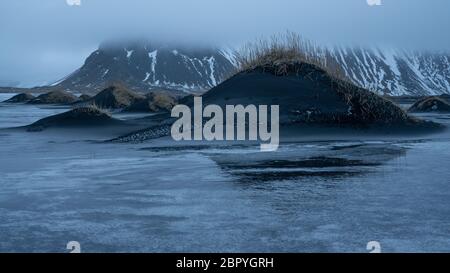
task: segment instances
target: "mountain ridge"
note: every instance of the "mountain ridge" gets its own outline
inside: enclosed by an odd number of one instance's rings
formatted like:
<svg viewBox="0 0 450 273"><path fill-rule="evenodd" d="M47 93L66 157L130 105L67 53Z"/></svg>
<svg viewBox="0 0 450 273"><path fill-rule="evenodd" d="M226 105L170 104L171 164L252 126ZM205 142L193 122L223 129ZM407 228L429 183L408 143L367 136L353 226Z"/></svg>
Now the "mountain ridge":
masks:
<svg viewBox="0 0 450 273"><path fill-rule="evenodd" d="M96 93L116 82L122 82L135 91L148 92L157 89L164 89L187 93L202 93L212 88L233 74L238 66L235 51L231 49L209 48L205 47L199 48L184 46L157 44L146 42L120 42L116 43L104 42L87 58L81 67L51 85L31 88L37 92L50 89L62 89L74 92L81 92ZM381 95L394 96L428 96L444 94L450 94L450 54L445 52L425 52L375 47L369 48L344 46L328 48L313 47L309 54L337 64L349 80L355 84ZM10 87L0 88L0 92L13 92L18 89L21 93L25 89Z"/></svg>
<svg viewBox="0 0 450 273"><path fill-rule="evenodd" d="M382 95L399 96L405 95L414 96L437 95L445 93L450 93L450 54L443 52L437 53L389 49L373 48L369 49L336 47L326 53L328 58L331 58L340 65L343 71L350 80L361 87L365 88Z"/></svg>
<svg viewBox="0 0 450 273"><path fill-rule="evenodd" d="M137 44L131 45L115 45L103 44L87 58L83 66L66 77L58 81L50 86L73 90L84 88L99 90L103 89L112 81L121 81L130 86L145 91L156 89L167 89L180 90L188 92L201 92L207 90L226 78L235 66L223 50L215 49L195 49L184 47L175 47L164 45Z"/></svg>

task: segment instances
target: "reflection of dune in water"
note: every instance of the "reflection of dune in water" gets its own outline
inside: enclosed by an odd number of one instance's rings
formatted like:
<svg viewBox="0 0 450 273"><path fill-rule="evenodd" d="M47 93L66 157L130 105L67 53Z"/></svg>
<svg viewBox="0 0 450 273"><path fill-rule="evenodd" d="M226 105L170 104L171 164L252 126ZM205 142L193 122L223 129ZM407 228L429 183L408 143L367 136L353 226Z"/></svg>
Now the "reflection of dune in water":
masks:
<svg viewBox="0 0 450 273"><path fill-rule="evenodd" d="M242 181L275 181L292 180L304 177L345 177L350 176L363 175L373 171L385 162L405 154L406 149L401 147L389 144L351 144L347 146L319 146L308 154L291 150L285 152L273 154L269 153L249 154L245 154L245 161L241 155L233 154L228 154L212 155L211 157L224 171L229 173L236 177Z"/></svg>

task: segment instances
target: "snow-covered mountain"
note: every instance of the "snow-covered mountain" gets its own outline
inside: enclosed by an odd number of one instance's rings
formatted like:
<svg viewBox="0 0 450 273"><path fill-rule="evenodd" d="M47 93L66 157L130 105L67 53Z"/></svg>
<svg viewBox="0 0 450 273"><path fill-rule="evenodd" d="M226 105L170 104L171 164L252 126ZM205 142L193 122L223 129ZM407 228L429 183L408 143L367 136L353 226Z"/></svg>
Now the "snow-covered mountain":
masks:
<svg viewBox="0 0 450 273"><path fill-rule="evenodd" d="M396 96L401 95L430 95L446 93L450 93L450 54L442 53L429 53L376 48L372 49L362 49L336 48L327 52L328 58L331 58L340 65L347 76L356 84L378 93L392 95Z"/></svg>
<svg viewBox="0 0 450 273"><path fill-rule="evenodd" d="M89 56L82 67L65 78L52 85L74 91L86 90L93 91L98 91L112 82L119 81L124 83L133 88L145 91L159 88L197 92L207 90L224 80L234 70L232 59L227 51L215 49L196 49L163 45L152 45L148 43L133 43L125 44L104 44Z"/></svg>
<svg viewBox="0 0 450 273"><path fill-rule="evenodd" d="M52 85L74 91L96 92L113 82L120 81L135 89L144 91L160 88L193 92L199 92L208 90L227 78L235 70L236 64L231 51L168 46L142 43L105 43L89 56L82 67L67 77ZM349 78L356 84L380 94L395 95L410 95L414 96L450 93L450 54L442 53L430 53L374 48L370 49L337 47L332 49L313 49L318 51L310 54L325 56L327 60L338 64Z"/></svg>

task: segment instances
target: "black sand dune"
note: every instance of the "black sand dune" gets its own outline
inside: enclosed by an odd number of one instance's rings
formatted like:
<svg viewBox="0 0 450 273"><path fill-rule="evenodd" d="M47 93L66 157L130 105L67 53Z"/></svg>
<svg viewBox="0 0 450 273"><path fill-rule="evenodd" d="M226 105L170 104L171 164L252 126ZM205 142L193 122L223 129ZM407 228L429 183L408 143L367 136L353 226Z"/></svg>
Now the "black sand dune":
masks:
<svg viewBox="0 0 450 273"><path fill-rule="evenodd" d="M55 90L57 91L52 91L41 95L29 101L28 103L33 104L71 104L78 101L78 97L68 92L60 90Z"/></svg>
<svg viewBox="0 0 450 273"><path fill-rule="evenodd" d="M25 103L30 101L34 99L36 97L29 93L20 93L5 101L3 102L12 103Z"/></svg>
<svg viewBox="0 0 450 273"><path fill-rule="evenodd" d="M86 102L89 104L93 104L98 106L102 108L111 109L122 109L127 107L137 102L145 99L145 96L142 95L130 90L122 85L113 85L103 90L91 99Z"/></svg>
<svg viewBox="0 0 450 273"><path fill-rule="evenodd" d="M96 107L89 106L87 107L82 107L71 110L67 112L44 118L30 125L26 126L28 131L40 131L44 130L48 128L57 128L80 127L96 127L116 125L120 125L122 121L112 118L112 116L106 112Z"/></svg>
<svg viewBox="0 0 450 273"><path fill-rule="evenodd" d="M410 116L396 104L369 91L342 80L336 78L314 65L303 63L290 63L277 66L259 66L254 69L241 72L203 94L203 106L210 104L217 104L225 109L225 105L279 105L280 113L280 123L281 137L300 135L314 136L314 134L322 135L343 133L348 134L380 134L429 133L444 128L439 124L421 120ZM145 130L128 134L117 140L121 141L143 141L154 138L166 136L171 132L167 125L175 120L168 118L159 126L152 126ZM180 100L179 104L193 105L193 96L189 96Z"/></svg>
<svg viewBox="0 0 450 273"><path fill-rule="evenodd" d="M423 112L450 112L450 104L446 101L444 96L440 97L427 97L419 100L410 107L408 111L411 112L418 112L416 113Z"/></svg>
<svg viewBox="0 0 450 273"><path fill-rule="evenodd" d="M399 107L392 102L364 89L342 80L336 78L314 65L303 63L290 63L278 65L260 66L254 69L241 72L209 91L203 95L203 104L217 104L223 106L230 104L280 105L280 124L285 125L300 125L304 124L334 126L355 127L368 127L372 125L395 125L420 126L428 124L411 117ZM192 98L184 100L192 105Z"/></svg>

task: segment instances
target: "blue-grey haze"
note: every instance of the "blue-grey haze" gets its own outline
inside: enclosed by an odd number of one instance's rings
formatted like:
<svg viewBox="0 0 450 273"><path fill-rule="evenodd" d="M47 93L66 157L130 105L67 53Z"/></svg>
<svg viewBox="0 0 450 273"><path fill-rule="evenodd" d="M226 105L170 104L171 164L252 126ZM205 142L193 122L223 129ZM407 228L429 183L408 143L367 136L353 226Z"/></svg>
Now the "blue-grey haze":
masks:
<svg viewBox="0 0 450 273"><path fill-rule="evenodd" d="M445 31L450 25L450 0L382 0L382 6L369 6L365 0L171 0L81 0L81 6L69 6L65 0L1 0L0 5L0 85L11 84L33 85L51 82L71 72L82 64L85 57L105 39L118 38L145 37L151 40L176 41L196 44L235 45L260 37L291 30L321 44L389 45L399 48L416 47L420 49L443 50L450 48L450 35Z"/></svg>

